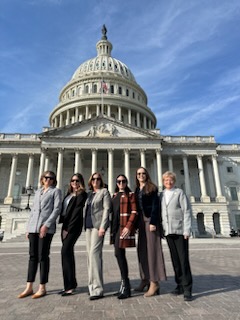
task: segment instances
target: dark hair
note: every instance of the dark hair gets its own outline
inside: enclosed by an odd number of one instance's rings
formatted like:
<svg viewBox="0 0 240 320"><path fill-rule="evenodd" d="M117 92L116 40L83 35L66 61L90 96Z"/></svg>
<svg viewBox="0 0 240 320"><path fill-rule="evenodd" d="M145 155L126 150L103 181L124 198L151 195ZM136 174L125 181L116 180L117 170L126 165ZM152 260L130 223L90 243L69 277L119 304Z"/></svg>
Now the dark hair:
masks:
<svg viewBox="0 0 240 320"><path fill-rule="evenodd" d="M72 193L73 189L71 185L71 181L74 176L78 177L79 183L80 185L78 190L77 193L78 194L84 191L85 191L85 184L84 179L82 175L83 174L77 173L76 173L72 175L70 179L70 182L68 188L68 194Z"/></svg>
<svg viewBox="0 0 240 320"><path fill-rule="evenodd" d="M56 187L57 184L56 175L53 171L46 170L48 171L44 171L41 176L40 179L40 183L42 187L43 183L44 185L43 180L47 174L51 175L51 177L55 178L53 179L53 183L52 186Z"/></svg>
<svg viewBox="0 0 240 320"><path fill-rule="evenodd" d="M145 171L146 175L146 181L145 185L143 189L144 190L146 194L150 193L154 191L156 191L157 187L151 180L150 176L146 168L145 168L141 166L142 167L139 167L136 171L136 187L139 188L140 186L140 184L137 177L137 172L139 169L143 169Z"/></svg>
<svg viewBox="0 0 240 320"><path fill-rule="evenodd" d="M99 172L96 172L92 173L88 181L88 185L90 190L93 190L92 183L92 179L95 174L97 174L99 177L101 181L100 186L100 188L103 188L105 184L104 183L102 177L102 176Z"/></svg>
<svg viewBox="0 0 240 320"><path fill-rule="evenodd" d="M121 176L125 178L124 179L126 180L126 186L124 190L125 193L128 194L132 191L131 190L128 186L128 181L127 177L123 174L119 174L116 179L116 181L115 192L119 192L119 188L117 183L117 179Z"/></svg>

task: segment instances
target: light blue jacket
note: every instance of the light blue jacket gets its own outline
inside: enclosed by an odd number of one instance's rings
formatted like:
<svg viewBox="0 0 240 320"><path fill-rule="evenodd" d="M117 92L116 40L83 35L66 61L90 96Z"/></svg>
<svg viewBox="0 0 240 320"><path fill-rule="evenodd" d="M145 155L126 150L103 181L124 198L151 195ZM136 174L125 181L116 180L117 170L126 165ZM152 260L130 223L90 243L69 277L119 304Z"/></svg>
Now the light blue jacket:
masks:
<svg viewBox="0 0 240 320"><path fill-rule="evenodd" d="M27 233L39 233L40 227L44 224L48 229L48 234L54 234L56 230L56 220L61 211L62 203L62 198L61 191L57 188L53 187L49 187L49 189L43 194L43 188L39 188L36 192L34 198L33 206L30 213L29 221L27 227Z"/></svg>
<svg viewBox="0 0 240 320"><path fill-rule="evenodd" d="M183 190L178 188L175 188L172 196L167 205L164 196L164 190L160 195L161 212L162 220L162 224L165 236L172 234L191 236L192 217L192 213L191 206L187 197Z"/></svg>

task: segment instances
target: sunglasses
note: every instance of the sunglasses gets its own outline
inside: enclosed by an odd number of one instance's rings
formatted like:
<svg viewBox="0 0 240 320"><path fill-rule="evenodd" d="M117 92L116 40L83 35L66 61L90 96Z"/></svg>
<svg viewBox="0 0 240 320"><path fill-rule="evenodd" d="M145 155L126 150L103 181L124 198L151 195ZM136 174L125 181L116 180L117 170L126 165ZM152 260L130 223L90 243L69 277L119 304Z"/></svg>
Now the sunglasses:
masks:
<svg viewBox="0 0 240 320"><path fill-rule="evenodd" d="M97 181L101 181L101 178L100 177L94 178L94 177L90 180L95 181L96 180Z"/></svg>
<svg viewBox="0 0 240 320"><path fill-rule="evenodd" d="M71 182L74 182L79 183L79 180L77 179L72 179Z"/></svg>
<svg viewBox="0 0 240 320"><path fill-rule="evenodd" d="M119 180L115 181L119 184L122 183L126 183L126 180L124 179L123 180Z"/></svg>
<svg viewBox="0 0 240 320"><path fill-rule="evenodd" d="M138 172L137 174L138 176L142 175L146 175L146 172Z"/></svg>
<svg viewBox="0 0 240 320"><path fill-rule="evenodd" d="M47 180L49 179L50 180L54 180L54 177L48 176L43 177Z"/></svg>

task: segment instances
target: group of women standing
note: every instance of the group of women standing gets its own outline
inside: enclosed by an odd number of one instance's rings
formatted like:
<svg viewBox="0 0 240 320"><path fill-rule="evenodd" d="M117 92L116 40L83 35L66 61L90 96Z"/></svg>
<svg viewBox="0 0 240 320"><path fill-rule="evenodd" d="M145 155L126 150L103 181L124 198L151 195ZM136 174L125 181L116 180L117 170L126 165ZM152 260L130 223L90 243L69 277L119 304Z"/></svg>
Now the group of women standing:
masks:
<svg viewBox="0 0 240 320"><path fill-rule="evenodd" d="M166 188L159 198L157 186L151 181L148 171L142 167L136 169L136 188L134 193L129 189L127 177L123 174L117 175L115 191L112 199L109 192L105 187L101 174L96 172L91 175L88 184L90 192L86 193L83 176L77 172L71 178L67 193L62 202L60 190L56 188L56 175L50 171L44 172L40 180L42 187L36 192L26 234L29 241L29 261L27 283L26 288L17 298L23 298L31 295L34 299L46 296L46 285L48 281L50 245L56 226L56 218L60 215L62 247L61 253L64 289L59 292L62 296L74 295L77 285L74 254L74 246L82 231L83 225L86 231L89 300L95 300L103 297L103 266L102 251L105 234L110 224L111 242L114 246L114 250L121 276L120 289L114 294L119 299L125 299L131 296L131 291L126 253L126 247L135 247L135 236L137 230L138 234L137 250L141 283L133 290L141 292L147 289L143 297L150 297L159 293L159 282L166 280L166 274L161 240L165 235L170 250L177 286L173 294L184 294L184 300L191 300L192 280L188 254L188 240L191 229L191 211L187 198L181 189L174 188L176 177L174 173L168 172L163 175L163 183ZM33 285L39 263L40 267L40 283L38 291L33 295Z"/></svg>

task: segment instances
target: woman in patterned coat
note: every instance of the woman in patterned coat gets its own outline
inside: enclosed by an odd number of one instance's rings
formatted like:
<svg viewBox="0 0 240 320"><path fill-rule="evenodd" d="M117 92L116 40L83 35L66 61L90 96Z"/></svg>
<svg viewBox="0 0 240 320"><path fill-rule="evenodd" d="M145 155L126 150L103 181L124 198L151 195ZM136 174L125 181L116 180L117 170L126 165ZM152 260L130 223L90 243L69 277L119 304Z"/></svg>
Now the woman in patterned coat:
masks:
<svg viewBox="0 0 240 320"><path fill-rule="evenodd" d="M119 174L116 180L116 184L115 193L113 196L112 203L113 213L111 227L111 243L114 244L115 250L115 255L117 260L121 275L122 279L120 289L115 295L117 295L118 299L125 299L131 296L131 291L130 284L128 276L128 266L126 258L126 252L125 248L135 246L135 223L137 215L135 196L128 186L128 181L125 175Z"/></svg>

